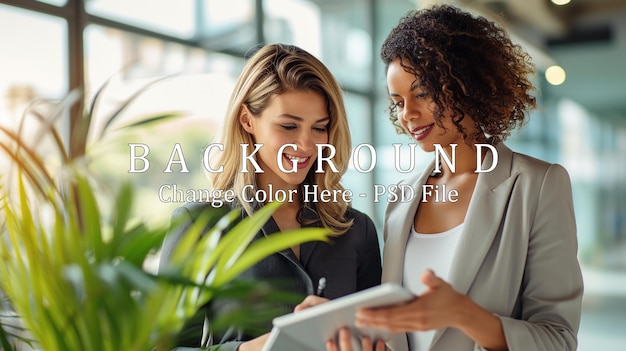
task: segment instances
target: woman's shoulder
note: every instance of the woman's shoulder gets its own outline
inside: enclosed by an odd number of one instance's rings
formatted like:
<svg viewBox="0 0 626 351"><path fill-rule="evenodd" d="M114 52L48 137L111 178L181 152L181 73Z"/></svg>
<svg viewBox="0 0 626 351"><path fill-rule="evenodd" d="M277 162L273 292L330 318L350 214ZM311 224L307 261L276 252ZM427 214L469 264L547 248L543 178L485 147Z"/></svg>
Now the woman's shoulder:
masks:
<svg viewBox="0 0 626 351"><path fill-rule="evenodd" d="M548 177L553 178L565 178L569 179L569 175L565 167L560 164L546 161L529 155L516 152L513 152L512 173L518 173L522 175L527 175L541 179Z"/></svg>
<svg viewBox="0 0 626 351"><path fill-rule="evenodd" d="M354 208L348 208L345 215L346 219L353 220L353 224L350 231L354 232L363 231L363 230L376 232L376 228L374 222L370 216L359 210Z"/></svg>

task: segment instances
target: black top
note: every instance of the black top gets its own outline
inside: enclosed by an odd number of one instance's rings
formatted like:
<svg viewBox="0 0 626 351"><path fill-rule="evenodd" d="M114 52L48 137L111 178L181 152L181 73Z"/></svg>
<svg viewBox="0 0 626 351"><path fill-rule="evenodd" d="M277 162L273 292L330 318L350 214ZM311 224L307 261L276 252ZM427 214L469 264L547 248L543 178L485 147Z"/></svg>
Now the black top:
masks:
<svg viewBox="0 0 626 351"><path fill-rule="evenodd" d="M377 234L374 224L368 216L354 209L349 209L344 216L354 220L352 227L344 234L331 237L329 242L310 242L300 245L300 261L289 248L265 258L241 274L237 279L250 279L274 282L282 281L281 290L300 295L304 297L315 293L319 278L326 277L325 297L333 299L380 284L381 278L381 259ZM172 217L180 221L182 215L182 224L173 229L166 238L161 255L161 266L166 262L172 250L182 235L204 209L210 208L210 204L194 203L178 208ZM178 346L197 347L208 345L201 345L203 324L210 320L210 314L219 313L220 308L213 302L186 325L180 334ZM209 345L220 345L220 350L236 350L240 343L256 337L236 330L231 330L222 336L211 335ZM254 241L279 231L278 225L271 218L253 240ZM304 209L303 219L316 219L317 215L313 209ZM320 227L322 223L318 222L306 224L301 227ZM286 312L292 311L296 304L286 304ZM247 216L242 208L240 218ZM230 208L217 208L227 213ZM272 324L268 324L266 332L270 331Z"/></svg>

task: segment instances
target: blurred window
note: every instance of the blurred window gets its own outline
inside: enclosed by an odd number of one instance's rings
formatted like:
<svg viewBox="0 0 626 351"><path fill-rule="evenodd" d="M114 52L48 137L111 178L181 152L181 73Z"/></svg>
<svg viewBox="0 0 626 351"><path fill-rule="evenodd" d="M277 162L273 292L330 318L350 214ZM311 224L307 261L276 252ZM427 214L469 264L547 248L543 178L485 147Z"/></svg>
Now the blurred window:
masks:
<svg viewBox="0 0 626 351"><path fill-rule="evenodd" d="M160 186L175 184L181 189L211 188L201 163L203 150L221 129L228 99L236 78L243 67L242 59L201 49L91 24L85 31L85 80L87 90L92 97L106 83L99 97L100 101L95 116L95 131L101 130L112 112L138 91L144 90L115 121L114 126L124 125L140 118L172 112L182 114L174 120L116 134L115 143L105 143L105 149L92 149L99 154L93 161L94 169L100 176L112 181L126 178L137 186L140 206L137 210L139 215L150 215L155 221L168 222L173 209L182 203L164 203L159 197ZM130 173L130 144L143 144L149 148L148 159L150 163L144 173ZM188 172L184 172L181 163L174 163L169 173L165 170L177 144L182 152L184 162ZM143 170L144 164L136 164L136 169ZM137 149L137 154L143 154L143 149Z"/></svg>
<svg viewBox="0 0 626 351"><path fill-rule="evenodd" d="M4 125L15 126L20 120L23 110L35 98L60 99L67 93L68 85L67 25L64 19L0 4L0 41L2 45L2 55L0 55L0 108L0 123Z"/></svg>
<svg viewBox="0 0 626 351"><path fill-rule="evenodd" d="M201 46L216 51L224 51L245 53L256 45L258 37L257 34L255 0L197 0L199 5L198 12L198 22L196 35L196 39Z"/></svg>
<svg viewBox="0 0 626 351"><path fill-rule="evenodd" d="M255 8L255 0L180 0L176 1L164 0L93 0L86 2L86 9L89 13L136 27L147 29L151 31L192 41L197 45L213 50L245 51L256 44Z"/></svg>
<svg viewBox="0 0 626 351"><path fill-rule="evenodd" d="M68 0L37 0L37 1L50 4L53 5L61 7L66 5L67 1Z"/></svg>
<svg viewBox="0 0 626 351"><path fill-rule="evenodd" d="M195 10L195 0L179 0L175 1L165 0L92 0L85 2L86 11L94 15L110 19L130 25L135 27L139 27L165 34L183 38L191 38L195 33L196 25Z"/></svg>
<svg viewBox="0 0 626 351"><path fill-rule="evenodd" d="M358 91L367 91L371 83L372 39L371 35L369 2L365 0L337 1L265 0L263 4L265 37L268 42L286 42L300 46L320 58L330 69L343 85Z"/></svg>
<svg viewBox="0 0 626 351"><path fill-rule="evenodd" d="M373 171L361 173L354 167L355 163L359 167L366 170L370 167L372 160L370 150L363 147L357 156L358 159L351 159L349 168L342 180L343 186L353 192L353 201L352 205L356 208L367 213L374 213L374 206L370 193L372 188L373 176ZM371 107L368 99L357 94L349 93L345 93L344 98L350 131L353 151L359 144L372 144L370 119ZM360 194L367 194L367 196L360 196Z"/></svg>

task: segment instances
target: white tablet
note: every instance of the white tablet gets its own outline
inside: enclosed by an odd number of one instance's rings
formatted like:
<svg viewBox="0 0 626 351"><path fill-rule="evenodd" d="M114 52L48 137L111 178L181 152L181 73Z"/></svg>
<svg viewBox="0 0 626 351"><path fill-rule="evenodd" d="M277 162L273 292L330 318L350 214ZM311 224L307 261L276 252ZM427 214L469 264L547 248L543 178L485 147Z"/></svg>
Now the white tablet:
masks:
<svg viewBox="0 0 626 351"><path fill-rule="evenodd" d="M325 342L336 335L338 329L345 326L350 328L356 340L365 335L370 336L373 340L378 339L388 340L391 336L390 332L374 329L356 328L354 324L356 311L360 308L378 307L397 304L410 300L415 296L404 288L396 284L386 283L321 304L296 313L292 313L273 319L273 329L262 351L316 351L325 350ZM360 350L360 344L356 344L354 350Z"/></svg>

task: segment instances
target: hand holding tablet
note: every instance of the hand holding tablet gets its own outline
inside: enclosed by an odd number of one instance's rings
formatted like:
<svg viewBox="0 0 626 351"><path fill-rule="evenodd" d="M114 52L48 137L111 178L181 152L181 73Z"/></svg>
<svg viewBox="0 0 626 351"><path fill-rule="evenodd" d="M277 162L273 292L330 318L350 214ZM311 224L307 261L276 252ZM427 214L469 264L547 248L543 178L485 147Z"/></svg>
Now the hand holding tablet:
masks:
<svg viewBox="0 0 626 351"><path fill-rule="evenodd" d="M363 336L368 336L373 340L381 339L386 340L392 336L385 330L357 328L354 324L356 311L360 308L368 308L392 305L408 301L414 298L413 294L399 285L393 284L383 284L318 305L306 309L296 313L291 313L274 319L272 332L262 351L290 351L294 350L311 351L325 350L326 340L333 338L341 327L347 327L356 340ZM360 350L360 342L354 342L354 350Z"/></svg>

